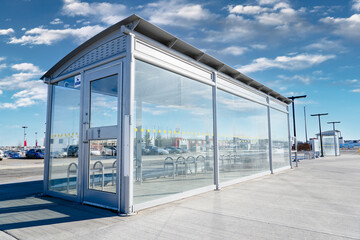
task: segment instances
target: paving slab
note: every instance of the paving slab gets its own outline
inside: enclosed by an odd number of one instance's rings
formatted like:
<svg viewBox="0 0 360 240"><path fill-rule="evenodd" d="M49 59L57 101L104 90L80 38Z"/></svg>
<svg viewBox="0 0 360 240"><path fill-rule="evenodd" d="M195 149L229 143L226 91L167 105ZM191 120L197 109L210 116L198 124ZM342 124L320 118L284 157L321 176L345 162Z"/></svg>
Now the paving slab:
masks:
<svg viewBox="0 0 360 240"><path fill-rule="evenodd" d="M21 186L17 195L15 190L8 197L6 191L1 189L5 185L0 185L0 235L0 239L77 239L81 240L102 239L250 239L360 239L360 156L353 154L344 154L339 157L327 157L319 159L301 161L299 167L227 187L217 191L213 191L141 211L137 215L128 217L119 217L116 213L106 210L50 197L46 197L30 194L32 188L34 193L39 191L39 185L26 185L26 191L21 192Z"/></svg>

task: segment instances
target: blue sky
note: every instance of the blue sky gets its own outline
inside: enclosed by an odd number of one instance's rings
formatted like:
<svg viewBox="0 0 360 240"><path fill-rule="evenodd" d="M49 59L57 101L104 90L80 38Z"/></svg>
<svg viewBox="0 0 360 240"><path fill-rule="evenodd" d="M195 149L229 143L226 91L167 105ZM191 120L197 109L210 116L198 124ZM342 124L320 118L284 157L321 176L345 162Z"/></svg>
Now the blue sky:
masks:
<svg viewBox="0 0 360 240"><path fill-rule="evenodd" d="M308 115L315 113L329 112L329 116L323 117L323 130L332 128L326 121L342 121L338 126L345 139L360 139L360 104L360 0L340 1L307 1L254 0L250 1L188 1L184 0L162 1L130 1L30 0L2 0L0 11L0 145L18 145L22 143L23 135L22 125L27 125L28 143L33 145L36 131L40 141L44 136L46 100L46 87L39 79L42 74L68 53L80 44L103 29L130 15L135 13L202 50L221 60L260 82L287 96L307 94L307 98L296 101L296 114L298 139L305 140L303 107L306 106L309 138L319 131L317 119Z"/></svg>

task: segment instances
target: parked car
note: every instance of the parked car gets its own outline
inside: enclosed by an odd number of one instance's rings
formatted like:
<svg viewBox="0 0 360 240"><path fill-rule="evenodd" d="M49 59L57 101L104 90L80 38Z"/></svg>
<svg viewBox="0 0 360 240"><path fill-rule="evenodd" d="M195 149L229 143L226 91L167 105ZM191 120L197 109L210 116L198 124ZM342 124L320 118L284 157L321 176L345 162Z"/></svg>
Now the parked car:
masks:
<svg viewBox="0 0 360 240"><path fill-rule="evenodd" d="M181 150L175 147L171 146L172 147L166 147L165 150L166 150L171 154L175 153L176 154L180 154L183 152Z"/></svg>
<svg viewBox="0 0 360 240"><path fill-rule="evenodd" d="M145 148L146 152L149 152L146 154L153 155L168 155L169 153L169 151L165 150L165 149L154 146L146 146Z"/></svg>
<svg viewBox="0 0 360 240"><path fill-rule="evenodd" d="M78 152L79 148L78 145L70 145L67 149L67 156L70 157L78 157Z"/></svg>
<svg viewBox="0 0 360 240"><path fill-rule="evenodd" d="M4 157L4 153L1 149L0 151L0 159L1 161Z"/></svg>
<svg viewBox="0 0 360 240"><path fill-rule="evenodd" d="M9 150L11 151L6 151L6 154L5 154L7 158L20 158L21 157L19 153L15 151L13 151Z"/></svg>
<svg viewBox="0 0 360 240"><path fill-rule="evenodd" d="M116 147L112 146L104 146L101 151L102 154L100 155L107 156L116 156L117 154L117 152Z"/></svg>
<svg viewBox="0 0 360 240"><path fill-rule="evenodd" d="M41 149L31 149L27 151L26 154L26 158L44 158L44 151Z"/></svg>

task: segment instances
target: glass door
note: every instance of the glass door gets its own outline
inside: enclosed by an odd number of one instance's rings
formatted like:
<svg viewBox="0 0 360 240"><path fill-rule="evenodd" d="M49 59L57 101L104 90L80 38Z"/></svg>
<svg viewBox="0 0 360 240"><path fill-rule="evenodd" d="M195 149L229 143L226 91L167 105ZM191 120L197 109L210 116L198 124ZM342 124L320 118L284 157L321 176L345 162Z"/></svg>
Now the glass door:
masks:
<svg viewBox="0 0 360 240"><path fill-rule="evenodd" d="M120 146L119 142L120 136L120 115L121 107L119 94L121 91L121 63L112 66L98 68L84 73L84 87L83 138L84 159L85 173L83 189L84 189L84 202L109 208L118 209L119 195L119 183L118 179L119 173Z"/></svg>

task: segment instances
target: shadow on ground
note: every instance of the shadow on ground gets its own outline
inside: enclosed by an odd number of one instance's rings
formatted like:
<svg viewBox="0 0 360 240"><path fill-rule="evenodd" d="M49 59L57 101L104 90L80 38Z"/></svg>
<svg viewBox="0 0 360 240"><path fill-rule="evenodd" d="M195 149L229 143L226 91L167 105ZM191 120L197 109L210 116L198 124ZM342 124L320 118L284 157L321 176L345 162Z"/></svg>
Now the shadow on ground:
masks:
<svg viewBox="0 0 360 240"><path fill-rule="evenodd" d="M77 203L45 196L41 196L43 185L43 181L32 181L34 182L29 182L0 185L0 230L7 232L8 230L21 229L32 227L62 223L87 220L101 218L112 217L117 214L103 209L88 206Z"/></svg>

